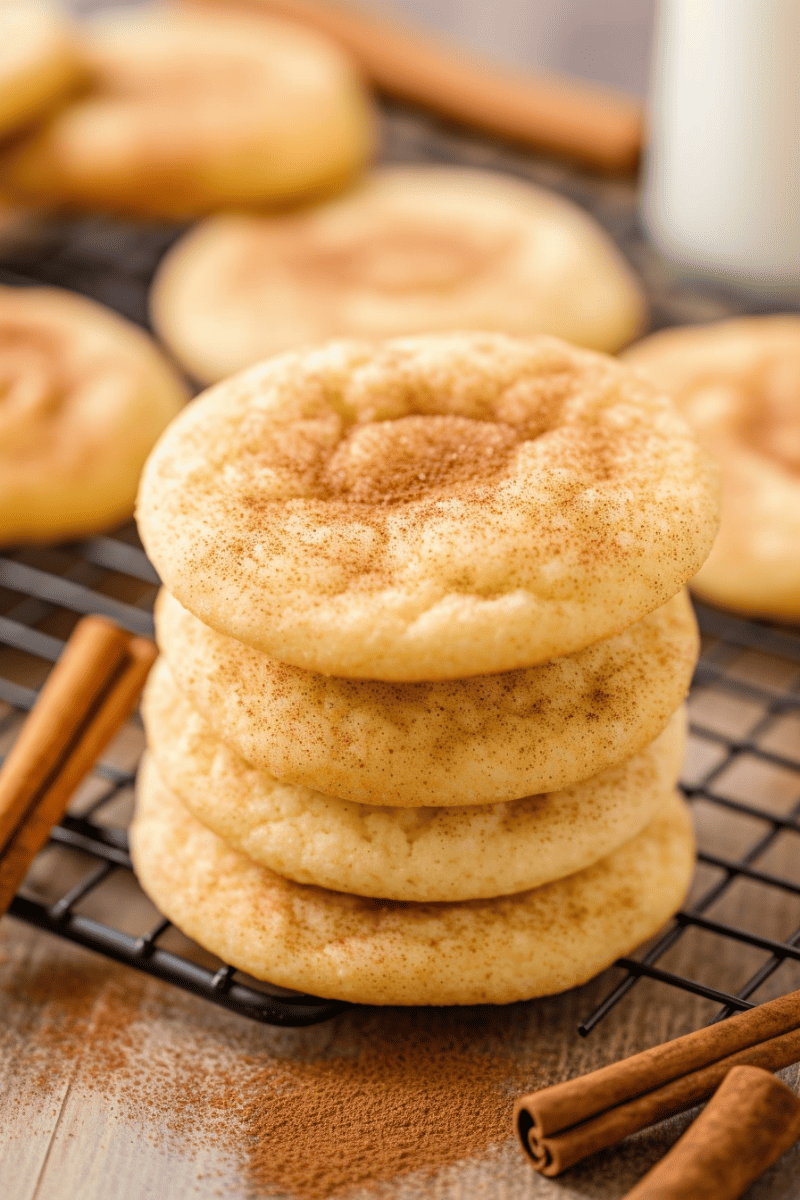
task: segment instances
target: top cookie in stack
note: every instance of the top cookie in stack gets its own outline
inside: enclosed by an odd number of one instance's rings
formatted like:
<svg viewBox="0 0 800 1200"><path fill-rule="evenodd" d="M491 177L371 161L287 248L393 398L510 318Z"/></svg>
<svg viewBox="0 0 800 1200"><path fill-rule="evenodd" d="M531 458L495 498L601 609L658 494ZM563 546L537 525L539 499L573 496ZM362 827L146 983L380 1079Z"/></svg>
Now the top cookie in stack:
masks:
<svg viewBox="0 0 800 1200"><path fill-rule="evenodd" d="M612 360L545 337L525 340L490 334L455 334L391 340L380 345L336 343L270 360L209 390L171 425L152 455L143 476L138 509L142 541L167 587L180 602L210 627L296 667L342 677L403 681L454 679L537 665L617 633L673 597L706 559L717 527L716 473L667 398Z"/></svg>
<svg viewBox="0 0 800 1200"><path fill-rule="evenodd" d="M142 777L132 850L144 888L181 928L242 969L285 986L371 1003L503 1003L578 984L650 935L681 902L692 867L692 841L685 809L673 795L683 744L681 706L696 653L696 629L681 589L708 551L717 524L714 472L667 400L612 360L545 337L524 341L502 335L454 334L400 339L380 344L335 343L273 359L212 389L171 426L146 467L138 506L143 539L167 587L155 615L164 660L149 684L144 710L152 758Z"/></svg>

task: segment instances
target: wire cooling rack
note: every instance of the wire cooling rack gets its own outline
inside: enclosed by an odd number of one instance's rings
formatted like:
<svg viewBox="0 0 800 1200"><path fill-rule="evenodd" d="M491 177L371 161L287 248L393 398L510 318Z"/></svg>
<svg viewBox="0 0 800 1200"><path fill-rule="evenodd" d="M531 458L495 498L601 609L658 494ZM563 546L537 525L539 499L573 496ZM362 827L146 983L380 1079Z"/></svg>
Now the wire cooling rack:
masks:
<svg viewBox="0 0 800 1200"><path fill-rule="evenodd" d="M148 925L145 904L144 927L132 934L118 925L120 897L128 910L132 907L131 886L135 887L126 829L103 818L134 784L135 766L124 769L101 760L93 774L90 801L52 830L49 849L61 850L61 860L47 865L47 898L37 895L36 864L8 911L11 916L177 985L236 1012L269 1024L299 1026L323 1021L346 1007L343 1003L263 987L227 965L197 961L197 956L165 947L173 926L156 913ZM101 537L53 550L25 550L0 559L0 647L0 700L5 710L0 720L0 736L10 737L35 701L41 681L62 650L70 627L84 613L101 613L133 633L153 637L152 605L159 579L137 542L134 529L128 528L127 538ZM96 905L104 888L108 894L100 909L112 915L102 920L83 911L94 896ZM63 629L64 637L45 631L48 626ZM128 890L120 889L120 876L127 876Z"/></svg>
<svg viewBox="0 0 800 1200"><path fill-rule="evenodd" d="M696 604L696 611L704 645L691 688L695 697L702 689L745 702L748 711L747 724L738 737L726 736L712 725L696 718L690 721L690 733L710 750L711 765L691 782L683 780L682 789L689 800L703 800L718 809L721 816L736 814L752 819L759 828L751 843L735 858L699 849L698 862L712 869L719 877L672 920L668 928L640 959L622 958L616 964L626 975L578 1028L586 1036L641 979L647 977L719 1003L717 1019L753 1006L749 998L788 961L800 962L800 927L782 942L739 925L718 921L706 915L739 879L757 884L760 894L756 902L768 913L775 890L800 897L800 883L758 866L782 834L800 835L800 724L793 721L800 713L800 636ZM741 943L764 953L764 962L733 994L661 968L657 964L693 927L724 941ZM744 800L732 797L723 785L740 761L784 771L795 797L788 810L780 813L761 801L757 793ZM734 670L743 658L742 651L754 651L785 667L779 674L791 681L788 686L765 686L740 677ZM781 748L788 743L789 754L772 750L777 735ZM713 960L716 948L710 947L709 956Z"/></svg>
<svg viewBox="0 0 800 1200"><path fill-rule="evenodd" d="M702 798L726 813L745 814L764 828L740 856L731 858L701 850L698 861L718 871L720 878L689 907L682 911L643 956L618 960L625 977L579 1028L587 1035L644 976L718 1003L722 1014L751 1007L750 996L788 960L800 961L800 927L783 942L705 915L737 879L744 878L760 886L765 910L775 889L800 896L800 884L759 867L759 861L783 832L800 836L800 758L770 750L770 736L783 721L800 716L800 636L697 606L704 645L693 687L744 699L752 710L749 728L735 740L694 719L690 731L715 751L713 765L685 790L689 798ZM52 831L51 846L71 853L72 871L63 887L45 899L22 890L8 910L12 916L205 997L217 1004L271 1025L305 1025L323 1021L348 1006L341 1003L266 989L223 963L198 962L194 955L165 947L172 924L159 916L135 934L123 930L114 919L99 919L80 910L115 876L127 875L130 886L134 886L125 828L102 817L133 784L135 767L123 769L101 761L94 773L95 794L78 815L69 815ZM99 537L55 550L25 550L0 558L0 644L8 649L0 653L0 700L5 705L0 734L9 736L36 699L38 686L21 680L43 678L62 650L68 629L82 613L104 613L131 632L153 636L151 609L158 581L130 526L117 537ZM763 951L765 961L735 994L661 968L658 963L692 927ZM732 799L718 783L738 760L746 757L789 772L796 780L797 802L781 816L758 802ZM738 677L734 670L747 650L770 657L798 676L789 686L762 686ZM63 629L63 637L44 631L50 626Z"/></svg>
<svg viewBox="0 0 800 1200"><path fill-rule="evenodd" d="M640 957L621 959L622 980L579 1028L587 1035L640 980L648 978L717 1003L720 1016L752 1006L751 996L788 962L800 962L800 927L783 941L710 915L741 879L757 887L756 916L766 920L780 893L800 897L800 884L764 865L779 838L800 835L800 752L800 667L800 636L725 615L701 606L697 611L705 642L692 690L745 702L749 723L733 737L695 715L691 728L694 738L709 749L709 766L684 785L689 798L712 806L724 821L747 816L760 830L749 845L733 856L701 849L698 862L716 878ZM136 768L102 761L93 773L91 802L64 818L40 857L55 853L68 861L35 867L9 910L14 917L194 992L214 1003L269 1024L303 1025L325 1020L347 1005L267 988L177 937L172 925L146 906L131 871L124 820L117 819L120 799L131 793ZM131 526L112 535L53 550L23 549L0 558L0 742L9 742L80 613L103 613L134 633L153 636L151 609L158 582ZM636 214L636 191L633 182L606 180L473 136L395 103L383 108L383 160L395 162L437 162L500 170L563 193L594 215L633 264L648 296L652 328L799 306L791 301L739 295L676 277L642 237ZM147 289L158 261L185 228L169 223L144 225L103 216L38 219L0 240L0 283L13 286L35 283L65 286L102 302L147 327ZM738 943L760 953L760 965L734 992L665 968L679 943L694 929L724 944ZM791 781L795 805L776 814L757 787L736 800L724 785L730 771L745 760L780 769ZM777 683L743 678L739 665L752 651L782 665ZM794 735L787 744L784 725L795 718ZM113 891L112 902L101 903L105 891Z"/></svg>

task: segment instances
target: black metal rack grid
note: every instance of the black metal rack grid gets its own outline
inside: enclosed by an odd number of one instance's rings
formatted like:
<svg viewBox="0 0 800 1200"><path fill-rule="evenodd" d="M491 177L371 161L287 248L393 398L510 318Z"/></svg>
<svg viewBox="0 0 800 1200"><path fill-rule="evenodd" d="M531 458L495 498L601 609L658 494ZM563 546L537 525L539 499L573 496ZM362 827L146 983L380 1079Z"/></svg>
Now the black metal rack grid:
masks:
<svg viewBox="0 0 800 1200"><path fill-rule="evenodd" d="M698 607L698 617L706 640L694 686L748 699L758 710L746 734L732 738L695 719L691 732L720 751L712 767L685 789L689 797L712 804L724 816L748 815L764 829L740 856L727 857L702 850L698 862L718 871L720 878L672 921L666 932L639 957L619 960L624 978L579 1028L587 1035L641 979L648 978L719 1003L720 1015L752 1006L751 995L787 962L800 961L800 928L782 942L706 915L739 879L758 884L766 915L777 891L800 896L800 884L758 866L780 835L800 835L800 761L764 748L765 735L784 714L800 711L800 684L769 688L740 679L735 670L741 651L755 651L797 666L800 681L800 636ZM53 831L51 845L78 856L85 869L54 900L20 893L9 910L13 916L182 987L227 1008L268 1023L300 1026L327 1019L346 1005L263 988L226 965L197 960L190 948L168 949L172 926L161 918L135 935L79 910L115 875L132 877L125 827L104 821L103 814L133 783L134 772L99 764L94 774L98 794L79 816L69 816ZM563 193L593 214L635 266L649 299L651 328L800 306L799 302L741 295L713 285L701 285L675 275L646 242L637 221L635 185L630 181L605 180L473 135L394 103L383 105L383 160L397 162L441 162L503 171ZM17 668L24 659L39 684L78 614L97 611L133 632L152 636L151 606L158 580L131 526L114 534L54 551L23 549L0 558L0 660L10 652ZM147 328L147 291L157 262L184 229L174 224L138 224L102 215L38 220L11 243L0 244L0 284L56 284L92 296ZM703 983L658 965L692 929L761 951L764 962L735 993ZM718 784L735 761L748 756L790 771L798 786L795 808L778 816L755 793L745 801L731 799ZM1 738L6 738L35 700L36 687L0 669Z"/></svg>
<svg viewBox="0 0 800 1200"><path fill-rule="evenodd" d="M800 961L800 927L783 942L707 917L707 910L741 877L761 885L765 906L775 888L800 896L800 884L759 868L759 861L783 831L800 836L800 743L796 760L763 747L766 734L785 714L800 713L800 636L734 617L700 605L696 610L706 643L695 675L694 688L711 688L755 703L759 712L744 735L732 740L702 722L692 721L691 733L717 747L716 761L699 780L683 788L690 798L702 798L728 813L744 814L762 823L764 830L738 859L701 851L699 861L717 869L722 877L675 917L666 930L642 957L618 960L625 977L579 1028L587 1035L642 977L716 1001L724 1014L753 1006L749 997L787 961ZM125 829L99 820L103 810L134 784L134 772L99 763L95 773L97 793L80 815L68 815L52 833L51 844L80 853L84 865L81 875L52 900L19 893L9 911L12 916L177 985L230 1009L271 1025L303 1025L325 1020L348 1006L342 1003L263 989L224 964L210 966L161 945L172 926L165 918L134 936L77 908L114 873L132 873ZM125 540L100 536L57 551L26 550L0 558L0 595L4 600L0 626L0 643L44 669L60 655L65 640L38 628L58 615L73 624L80 614L99 611L132 632L152 636L151 606L158 578L128 527ZM657 964L692 927L763 950L764 962L735 994L664 969ZM798 800L788 813L778 815L753 798L749 802L733 799L714 785L742 755L757 759L795 774ZM736 677L730 670L744 650L753 650L797 667L797 681L784 688L765 687ZM38 690L0 675L0 699L9 707L0 721L0 737L33 705ZM114 598L120 581L145 585L137 602ZM63 556L53 570L53 553Z"/></svg>
<svg viewBox="0 0 800 1200"><path fill-rule="evenodd" d="M696 780L682 782L682 790L689 800L703 800L717 808L723 817L736 814L753 819L761 830L740 855L731 857L699 848L698 862L714 869L720 877L675 916L663 934L638 958L622 958L616 964L626 975L578 1028L587 1036L640 979L647 977L718 1003L717 1019L754 1006L749 998L788 961L800 962L800 927L782 942L742 927L717 920L705 915L738 880L745 879L761 887L760 899L768 912L772 890L800 896L800 883L759 867L759 862L784 832L800 836L800 738L793 758L766 747L778 722L787 714L800 713L800 637L790 632L723 613L699 603L695 605L704 644L691 688L695 694L702 688L747 701L754 709L748 728L736 738L724 735L703 720L690 720L689 733L717 750L713 762ZM734 994L658 967L658 963L692 928L763 951L765 960ZM720 784L736 763L746 758L781 769L791 775L797 798L788 811L779 814L753 794L745 801L731 797ZM737 677L731 672L744 649L796 666L795 678L788 687L767 687Z"/></svg>
<svg viewBox="0 0 800 1200"><path fill-rule="evenodd" d="M133 879L126 828L103 822L102 816L135 781L135 769L121 769L101 760L92 775L96 793L78 815L67 815L51 834L50 845L67 849L80 860L80 878L71 880L56 898L44 900L23 887L8 909L11 916L170 982L236 1012L272 1025L301 1026L327 1019L347 1006L342 1003L260 986L224 964L211 966L162 945L172 926L168 920L158 917L151 926L135 935L78 910L113 874L127 873ZM64 639L37 628L53 622L71 625L84 613L101 613L133 633L153 637L152 603L159 580L129 527L125 540L102 536L53 551L26 550L0 558L0 595L3 599L0 621L0 644L22 656L10 664L19 678L27 670L41 676L63 651ZM10 733L36 700L37 689L0 673L0 699L7 708L0 720L0 737ZM137 603L116 598L113 593L131 590L119 584L145 584Z"/></svg>

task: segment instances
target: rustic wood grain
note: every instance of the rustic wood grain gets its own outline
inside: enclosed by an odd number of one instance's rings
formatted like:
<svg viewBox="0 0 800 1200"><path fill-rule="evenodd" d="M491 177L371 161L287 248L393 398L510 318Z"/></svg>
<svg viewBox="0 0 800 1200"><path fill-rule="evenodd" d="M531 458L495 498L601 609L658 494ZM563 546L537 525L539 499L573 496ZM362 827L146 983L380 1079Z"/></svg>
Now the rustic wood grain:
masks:
<svg viewBox="0 0 800 1200"><path fill-rule="evenodd" d="M4 1017L0 1042L0 1116L4 1133L0 1160L6 1200L140 1200L170 1196L246 1200L272 1196L254 1184L235 1137L223 1137L209 1105L209 1094L188 1097L180 1119L199 1132L184 1149L147 1083L149 1064L157 1056L208 1057L209 1071L229 1075L254 1056L289 1058L353 1054L367 1040L390 1033L399 1016L394 1010L354 1010L327 1024L304 1030L278 1030L257 1025L6 918L0 925L0 995ZM524 1070L526 1086L534 1087L582 1072L693 1028L712 1015L713 1005L643 981L589 1040L580 1039L575 1026L604 993L615 973L565 995L503 1008L450 1010L445 1020L478 1051L501 1043ZM593 1197L597 1200L621 1196L664 1152L688 1122L686 1117L666 1122L577 1167L553 1182L532 1172L510 1134L503 1146L441 1170L433 1181L412 1173L375 1192L393 1200L507 1198ZM714 939L715 961L709 962L709 940L689 935L670 957L671 967L734 988L764 956ZM793 1149L747 1192L751 1200L781 1200L795 1197L800 1153ZM781 894L768 909L759 893L759 930L783 937L798 914ZM442 1028L443 1014L433 1009L404 1014L421 1040ZM753 895L746 892L724 904L726 920L752 920ZM113 1032L121 995L133 1002L142 1019ZM771 991L800 986L797 968L784 966ZM792 869L789 843L773 862L775 869ZM317 1129L314 1143L325 1146L325 1129ZM704 837L716 836L707 813ZM73 1051L76 1031L82 1044L80 1054ZM783 1074L796 1084L797 1070ZM105 903L115 905L113 888ZM245 1070L242 1087L251 1087Z"/></svg>
<svg viewBox="0 0 800 1200"><path fill-rule="evenodd" d="M179 1053L195 1053L198 1041L208 1038L211 1070L219 1069L220 1055L233 1068L238 1055L292 1054L293 1042L301 1055L345 1053L358 1049L361 1022L390 1028L393 1014L356 1013L307 1031L274 1031L216 1010L161 983L134 977L132 972L7 920L1 941L0 989L4 1002L4 1030L0 1047L0 1111L4 1132L0 1161L7 1200L134 1200L178 1196L250 1200L270 1194L252 1188L246 1164L231 1156L223 1141L194 1141L188 1154L165 1135L146 1088L128 1104L115 1094L113 1078L98 1079L91 1040L120 987L134 989L145 1013L142 1027L121 1052L127 1066L134 1055L146 1073L148 1056L167 1046ZM596 983L566 996L491 1013L488 1032L501 1035L528 1066L531 1086L581 1072L691 1027L687 1011L642 989L623 1015L585 1043L575 1034L575 1022L600 992ZM511 1137L498 1150L444 1169L433 1182L410 1175L380 1188L381 1195L413 1200L430 1195L449 1200L484 1197L618 1197L662 1155L687 1122L682 1117L653 1129L551 1181L534 1174ZM59 1053L58 1042L64 1019L59 987L77 988L86 1001L86 1050L79 1058ZM795 1197L800 1154L792 1150L748 1194L754 1200ZM208 1116L200 1102L187 1118L201 1131ZM419 1013L420 1037L431 1027L429 1014ZM52 998L41 1001L43 979L52 981ZM33 1015L29 1000L31 983L39 1003ZM455 1015L455 1024L469 1023L469 1012ZM315 1142L324 1147L325 1129L316 1130ZM475 1046L486 1039L476 1027ZM103 1051L99 1067L109 1068Z"/></svg>

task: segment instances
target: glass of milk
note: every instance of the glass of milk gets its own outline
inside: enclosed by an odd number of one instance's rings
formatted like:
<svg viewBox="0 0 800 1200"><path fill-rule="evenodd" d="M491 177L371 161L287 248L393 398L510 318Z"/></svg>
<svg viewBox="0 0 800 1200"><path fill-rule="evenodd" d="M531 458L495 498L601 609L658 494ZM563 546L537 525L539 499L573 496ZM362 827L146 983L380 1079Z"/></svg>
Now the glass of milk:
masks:
<svg viewBox="0 0 800 1200"><path fill-rule="evenodd" d="M646 156L642 211L648 233L662 253L685 270L760 289L798 291L800 287L800 0L659 0L651 84L649 149Z"/></svg>

